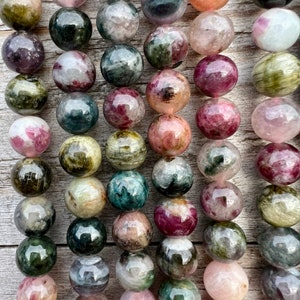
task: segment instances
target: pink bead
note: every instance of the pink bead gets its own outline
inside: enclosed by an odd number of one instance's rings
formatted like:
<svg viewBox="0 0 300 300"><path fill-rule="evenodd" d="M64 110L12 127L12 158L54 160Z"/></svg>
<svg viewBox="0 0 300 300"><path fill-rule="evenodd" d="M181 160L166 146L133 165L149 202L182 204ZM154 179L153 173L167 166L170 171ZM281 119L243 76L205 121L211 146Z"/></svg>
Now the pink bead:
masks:
<svg viewBox="0 0 300 300"><path fill-rule="evenodd" d="M155 298L153 294L148 290L140 291L142 292L136 292L127 290L127 291L124 292L121 297L120 300L155 300Z"/></svg>
<svg viewBox="0 0 300 300"><path fill-rule="evenodd" d="M87 0L55 0L56 3L63 7L75 7L77 8L84 4Z"/></svg>

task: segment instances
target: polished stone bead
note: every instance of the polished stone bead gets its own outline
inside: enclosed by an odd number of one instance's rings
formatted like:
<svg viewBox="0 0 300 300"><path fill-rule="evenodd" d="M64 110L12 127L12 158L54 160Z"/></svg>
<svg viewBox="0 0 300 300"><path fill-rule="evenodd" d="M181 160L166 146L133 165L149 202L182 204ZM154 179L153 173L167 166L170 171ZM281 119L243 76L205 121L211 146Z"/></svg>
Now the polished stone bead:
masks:
<svg viewBox="0 0 300 300"><path fill-rule="evenodd" d="M270 227L258 235L257 240L259 246L259 250L263 258L271 265L279 268L286 269L297 266L300 262L300 234L292 228L274 227Z"/></svg>
<svg viewBox="0 0 300 300"><path fill-rule="evenodd" d="M293 1L291 0L253 0L255 4L263 8L269 9L271 8L278 7L282 7L287 5Z"/></svg>
<svg viewBox="0 0 300 300"><path fill-rule="evenodd" d="M300 177L300 153L298 149L291 145L286 143L271 143L262 147L258 153L255 160L255 165L258 172L261 177L265 180L273 184L281 186L291 184L297 181Z"/></svg>
<svg viewBox="0 0 300 300"><path fill-rule="evenodd" d="M143 138L140 134L135 131L129 130L120 130L112 133L107 140L105 150L106 157L113 167L119 170L130 170L135 169L142 165L145 160L147 152L145 142Z"/></svg>
<svg viewBox="0 0 300 300"><path fill-rule="evenodd" d="M98 12L96 19L96 25L99 32L101 36L105 39L112 41L116 43L120 43L125 42L133 38L137 32L139 27L139 13L137 9L134 4L128 1L124 0L111 0L106 3L102 4Z"/></svg>
<svg viewBox="0 0 300 300"><path fill-rule="evenodd" d="M193 184L194 178L193 171L188 161L181 157L178 156L171 159L166 159L162 158L157 161L153 166L151 179L153 184L157 191L164 195L168 197L177 197L183 195L189 191Z"/></svg>
<svg viewBox="0 0 300 300"><path fill-rule="evenodd" d="M93 63L89 57L84 52L73 50L75 51L68 51L63 53L58 57L54 63L52 73L54 81L58 88L67 93L72 92L85 92L92 87L95 81L96 77L96 72L95 67Z"/></svg>
<svg viewBox="0 0 300 300"><path fill-rule="evenodd" d="M147 289L140 292L130 291L126 290L121 296L120 300L155 300L155 298L151 291Z"/></svg>
<svg viewBox="0 0 300 300"><path fill-rule="evenodd" d="M144 51L146 58L151 65L157 69L174 68L178 67L186 57L188 52L188 41L187 37L183 31L179 28L173 26L167 25L162 25L155 28L149 33L144 42Z"/></svg>
<svg viewBox="0 0 300 300"><path fill-rule="evenodd" d="M112 176L107 185L107 195L108 199L113 206L118 209L123 210L136 210L142 208L145 204L149 194L149 187L145 177L136 171L119 171Z"/></svg>
<svg viewBox="0 0 300 300"><path fill-rule="evenodd" d="M156 207L154 211L154 221L156 225L160 232L166 236L173 237L177 237L188 236L195 230L198 220L196 207L189 201L183 198L175 198L170 200L166 200Z"/></svg>
<svg viewBox="0 0 300 300"><path fill-rule="evenodd" d="M25 158L20 160L16 163L12 169L11 174L11 182L14 189L19 193L24 196L31 197L40 195L46 192L50 186L52 177L51 169L47 162L46 162L40 158Z"/></svg>
<svg viewBox="0 0 300 300"><path fill-rule="evenodd" d="M201 12L208 11L218 10L227 4L228 0L190 0L191 5L197 10Z"/></svg>
<svg viewBox="0 0 300 300"><path fill-rule="evenodd" d="M157 248L156 255L156 261L158 266L163 273L169 277L179 280L185 279L189 277L196 271L198 263L198 254L196 249L192 242L188 238L184 237L169 238L167 237L161 242Z"/></svg>
<svg viewBox="0 0 300 300"><path fill-rule="evenodd" d="M151 240L153 233L153 229L151 224L147 216L143 213L139 211L134 211L130 212L125 212L118 215L113 224L112 229L112 236L117 246L126 251L133 253L139 252L148 246Z"/></svg>
<svg viewBox="0 0 300 300"><path fill-rule="evenodd" d="M0 17L4 24L16 30L16 31L21 30L29 30L34 28L39 23L42 13L42 0L2 0L0 3Z"/></svg>
<svg viewBox="0 0 300 300"><path fill-rule="evenodd" d="M92 34L92 24L87 14L80 10L75 8L61 8L55 12L50 19L49 24L49 31L52 41L61 49L66 51L73 50L79 50L87 46Z"/></svg>
<svg viewBox="0 0 300 300"><path fill-rule="evenodd" d="M92 175L96 173L101 164L102 160L102 155L100 146L97 141L93 138L89 136L78 135L70 137L61 145L59 153L59 160L62 167L66 172L73 176L82 177L87 177Z"/></svg>
<svg viewBox="0 0 300 300"><path fill-rule="evenodd" d="M262 57L254 66L252 72L252 81L257 91L262 94L268 96L272 97L283 96L288 95L292 93L297 89L300 84L300 60L295 56L287 52L281 52L279 53L274 53L268 54Z"/></svg>
<svg viewBox="0 0 300 300"><path fill-rule="evenodd" d="M74 178L67 187L64 197L65 203L67 208L71 213L77 217L82 218L88 218L100 215L104 208L106 203L106 193L105 188L101 181L94 177L87 177L85 178Z"/></svg>
<svg viewBox="0 0 300 300"><path fill-rule="evenodd" d="M119 45L114 45L107 49L105 51L101 58L100 67L102 75L107 82L113 85L118 87L129 86L137 82L141 75L143 70L144 65L142 56L140 52L134 47L130 45L122 44L117 44Z"/></svg>
<svg viewBox="0 0 300 300"><path fill-rule="evenodd" d="M7 67L13 71L24 74L32 74L36 72L40 69L45 58L45 54L43 44L35 34L20 31L11 33L4 41L2 45L2 58Z"/></svg>
<svg viewBox="0 0 300 300"><path fill-rule="evenodd" d="M56 3L63 7L77 7L77 8L83 5L87 0L55 0Z"/></svg>
<svg viewBox="0 0 300 300"><path fill-rule="evenodd" d="M67 244L72 252L78 255L86 255L84 256L94 255L100 252L104 247L106 242L107 236L106 229L103 223L96 217L82 219L77 217L69 226L67 232Z"/></svg>
<svg viewBox="0 0 300 300"><path fill-rule="evenodd" d="M32 197L23 199L17 206L14 212L14 222L18 230L23 234L27 236L38 235L42 235L48 232L48 231L52 226L54 224L56 215L54 207L51 201L43 196L39 196L37 197Z"/></svg>
<svg viewBox="0 0 300 300"><path fill-rule="evenodd" d="M25 275L34 277L46 274L52 269L56 262L57 255L56 250L56 246L50 238L46 236L33 236L27 238L21 242L16 251L16 263L20 271Z"/></svg>
<svg viewBox="0 0 300 300"><path fill-rule="evenodd" d="M151 108L160 113L169 114L173 114L184 108L189 101L191 93L189 83L185 76L178 72L174 70L170 69L165 69L155 74L150 80L147 85L146 90L146 98Z"/></svg>
<svg viewBox="0 0 300 300"><path fill-rule="evenodd" d="M97 256L91 256L89 257L77 257L73 262L70 268L69 275L70 282L73 289L80 295L86 297L97 295L104 291L108 283L109 279L109 268L105 261L101 257Z"/></svg>
<svg viewBox="0 0 300 300"><path fill-rule="evenodd" d="M131 253L124 251L116 263L116 277L120 285L126 290L138 292L142 291L149 288L153 284L155 276L154 273L154 264L150 256L143 251L136 253Z"/></svg>
<svg viewBox="0 0 300 300"><path fill-rule="evenodd" d="M85 297L86 296L80 296L75 299L78 300L108 300L108 299L102 292L101 294L89 296Z"/></svg>
<svg viewBox="0 0 300 300"><path fill-rule="evenodd" d="M237 67L233 61L229 57L222 55L219 54L207 56L201 60L196 66L194 70L194 82L198 90L205 95L215 98L222 96L231 91L235 86L237 82L238 78L238 71Z"/></svg>
<svg viewBox="0 0 300 300"><path fill-rule="evenodd" d="M96 103L91 96L85 93L75 92L64 96L60 101L57 107L56 112L56 117L59 124L63 129L72 134L82 134L87 132L92 129L95 125L98 119L99 114L98 107Z"/></svg>

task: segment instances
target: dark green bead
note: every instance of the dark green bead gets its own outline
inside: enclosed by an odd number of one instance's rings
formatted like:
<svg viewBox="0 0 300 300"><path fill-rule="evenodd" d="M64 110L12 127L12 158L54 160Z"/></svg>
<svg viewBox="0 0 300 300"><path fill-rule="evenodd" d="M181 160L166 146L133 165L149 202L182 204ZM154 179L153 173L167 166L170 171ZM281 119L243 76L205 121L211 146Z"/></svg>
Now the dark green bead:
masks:
<svg viewBox="0 0 300 300"><path fill-rule="evenodd" d="M276 7L282 7L288 5L293 0L254 0L254 3L260 7L268 9Z"/></svg>

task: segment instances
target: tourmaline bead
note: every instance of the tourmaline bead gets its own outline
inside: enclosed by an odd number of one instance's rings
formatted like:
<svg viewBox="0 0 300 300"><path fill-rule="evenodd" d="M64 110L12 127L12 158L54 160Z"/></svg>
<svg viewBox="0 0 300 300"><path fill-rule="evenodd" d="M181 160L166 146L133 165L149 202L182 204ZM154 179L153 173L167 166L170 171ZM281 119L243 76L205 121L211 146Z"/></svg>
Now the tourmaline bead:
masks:
<svg viewBox="0 0 300 300"><path fill-rule="evenodd" d="M167 25L162 25L155 28L149 33L144 42L144 51L146 58L150 64L154 67L158 69L175 68L180 65L187 55L188 51L188 41L187 37L183 31L179 28L173 26Z"/></svg>
<svg viewBox="0 0 300 300"><path fill-rule="evenodd" d="M80 10L75 8L61 8L55 12L50 19L49 24L49 31L52 41L61 49L66 51L73 50L79 50L85 47L88 43L91 37L92 33L92 24L90 19L87 14Z"/></svg>
<svg viewBox="0 0 300 300"><path fill-rule="evenodd" d="M125 290L129 290L139 292L149 288L154 281L154 264L150 256L143 251L136 253L131 253L124 251L116 263L116 277L119 283Z"/></svg>
<svg viewBox="0 0 300 300"><path fill-rule="evenodd" d="M150 145L154 151L166 158L171 158L179 155L183 153L188 147L191 141L191 129L189 123L185 119L178 115L173 115L163 114L156 117L151 123L148 129L148 137Z"/></svg>
<svg viewBox="0 0 300 300"><path fill-rule="evenodd" d="M130 291L126 290L121 296L120 300L155 300L155 298L151 291L147 289L140 292Z"/></svg>
<svg viewBox="0 0 300 300"><path fill-rule="evenodd" d="M300 34L300 19L296 13L291 10L287 9L279 8L273 8L262 13L255 21L252 28L252 38L257 47L263 50L271 52L277 52L286 50L295 44Z"/></svg>
<svg viewBox="0 0 300 300"><path fill-rule="evenodd" d="M197 215L197 211L194 205L189 201L183 198L176 198L164 201L154 209L154 221L156 225L160 232L166 236L173 237L178 237L187 236L191 234L195 230L198 220Z"/></svg>
<svg viewBox="0 0 300 300"><path fill-rule="evenodd" d="M196 52L202 55L212 55L217 54L228 48L234 38L234 29L233 24L230 18L219 13L215 11L208 11L202 13L195 18L191 24L189 32L189 40L191 48Z"/></svg>
<svg viewBox="0 0 300 300"><path fill-rule="evenodd" d="M274 226L281 227L290 227L296 224L300 221L300 196L296 190L289 186L281 187L273 185L267 185L262 191L258 198L257 205L263 219L270 224Z"/></svg>
<svg viewBox="0 0 300 300"><path fill-rule="evenodd" d="M46 151L50 144L51 136L50 128L46 121L41 118L33 116L26 116L15 120L10 127L9 132L9 138L10 144L14 150L24 156L29 157L36 157L41 155L45 151Z"/></svg>
<svg viewBox="0 0 300 300"><path fill-rule="evenodd" d="M29 276L35 277L46 274L52 269L56 262L57 254L56 250L56 246L50 238L46 236L31 236L22 241L18 247L16 251L16 263L19 269L24 275Z"/></svg>
<svg viewBox="0 0 300 300"><path fill-rule="evenodd" d="M243 208L243 201L241 192L237 186L230 182L226 181L220 183L213 181L205 186L201 192L200 199L200 203L203 211L205 215L214 220L219 221L229 221L235 219L241 212Z"/></svg>
<svg viewBox="0 0 300 300"><path fill-rule="evenodd" d="M31 197L23 199L17 206L14 212L14 222L18 230L23 234L27 236L38 235L42 235L48 232L49 229L51 228L55 221L55 216L56 216L54 207L51 201L43 196L36 197Z"/></svg>
<svg viewBox="0 0 300 300"><path fill-rule="evenodd" d="M218 141L210 141L205 143L201 148L197 157L197 164L199 169L203 176L212 181L217 181L219 185L224 181L229 179L238 173L241 167L241 158L239 150L230 142L225 140L220 140Z"/></svg>
<svg viewBox="0 0 300 300"><path fill-rule="evenodd" d="M122 87L116 89L112 91L105 97L103 105L103 114L107 122L114 127L122 130L131 128L138 124L144 117L145 113L145 105L143 99L138 91L126 87Z"/></svg>
<svg viewBox="0 0 300 300"><path fill-rule="evenodd" d="M7 67L13 71L24 74L32 74L37 72L41 67L45 57L44 48L42 43L36 35L31 33L27 33L23 31L14 32L7 37L4 41L2 45L2 58Z"/></svg>
<svg viewBox="0 0 300 300"><path fill-rule="evenodd" d="M83 5L87 0L55 0L56 3L63 7L77 7L77 8Z"/></svg>
<svg viewBox="0 0 300 300"><path fill-rule="evenodd" d="M5 91L5 99L6 103L11 110L19 114L24 115L34 115L40 113L45 106L48 98L48 92L44 82L40 79L36 77L31 75L27 75L19 74L8 82Z"/></svg>
<svg viewBox="0 0 300 300"><path fill-rule="evenodd" d="M160 113L169 114L173 114L184 108L190 99L190 88L189 83L185 76L178 72L174 70L170 69L165 69L155 74L150 80L147 85L146 90L146 98L151 108Z"/></svg>
<svg viewBox="0 0 300 300"><path fill-rule="evenodd" d="M17 300L29 300L33 299L44 300L56 300L57 298L57 288L56 284L52 278L48 275L42 275L44 276L34 277L25 277L20 284L18 288L16 299Z"/></svg>
<svg viewBox="0 0 300 300"><path fill-rule="evenodd" d="M252 127L255 133L262 139L275 143L281 143L286 142L292 139L299 134L300 128L300 110L297 104L293 100L285 98L279 97L273 98L268 98L256 106L251 116L251 121Z"/></svg>
<svg viewBox="0 0 300 300"><path fill-rule="evenodd" d="M107 236L106 229L103 223L96 217L82 219L77 217L69 226L67 233L67 243L71 251L77 255L86 255L84 256L94 255L100 252L104 247L106 242Z"/></svg>
<svg viewBox="0 0 300 300"><path fill-rule="evenodd" d="M257 240L259 246L259 250L263 258L271 265L278 268L287 269L292 267L296 267L300 262L300 234L292 228L288 227L269 227L268 229L258 235Z"/></svg>
<svg viewBox="0 0 300 300"><path fill-rule="evenodd" d="M183 195L189 191L193 184L194 178L193 171L189 163L183 158L178 156L170 159L166 159L162 158L157 161L153 166L151 179L153 184L157 191L164 195L168 197L177 197Z"/></svg>
<svg viewBox="0 0 300 300"><path fill-rule="evenodd" d="M297 181L300 177L300 153L298 149L291 145L286 143L271 143L262 147L258 153L255 162L256 168L261 177L267 181L273 184L278 185L286 185L291 184Z"/></svg>
<svg viewBox="0 0 300 300"><path fill-rule="evenodd" d="M151 240L153 232L152 226L147 216L143 213L139 211L134 211L130 212L125 212L118 215L113 224L112 229L112 236L117 246L126 251L133 253L139 252L140 251L147 247Z"/></svg>
<svg viewBox="0 0 300 300"><path fill-rule="evenodd" d="M32 29L37 25L40 20L42 13L42 0L2 0L0 3L0 17L4 24L16 30L16 31L21 30L28 30Z"/></svg>
<svg viewBox="0 0 300 300"><path fill-rule="evenodd" d="M59 153L59 160L62 167L66 172L73 176L82 177L87 177L92 175L96 173L101 164L102 160L102 155L100 146L96 140L89 136L77 135L69 138L61 145Z"/></svg>
<svg viewBox="0 0 300 300"><path fill-rule="evenodd" d="M108 283L109 279L109 268L105 261L101 257L97 256L91 256L89 257L77 257L73 262L70 268L69 275L70 282L73 289L80 295L86 297L97 295L104 291Z"/></svg>
<svg viewBox="0 0 300 300"><path fill-rule="evenodd" d="M282 7L288 5L293 0L254 0L254 3L259 6L263 8L269 9L275 7Z"/></svg>
<svg viewBox="0 0 300 300"><path fill-rule="evenodd" d="M187 5L187 0L169 0L165 1L155 0L141 0L141 7L144 14L149 21L155 24L169 24L173 23L178 20L182 17L186 9Z"/></svg>
<svg viewBox="0 0 300 300"><path fill-rule="evenodd" d="M197 10L201 12L208 11L218 10L227 4L228 0L190 0L191 5Z"/></svg>
<svg viewBox="0 0 300 300"><path fill-rule="evenodd" d="M184 237L176 238L172 238L168 237L161 242L157 248L156 255L156 260L157 264L162 272L173 279L181 280L191 276L195 272L197 268L198 262L197 258L198 258L197 250L193 244L188 238Z"/></svg>
<svg viewBox="0 0 300 300"><path fill-rule="evenodd" d="M245 298L248 292L249 282L248 278L245 272L241 266L237 262L227 263L220 262L216 261L211 261L207 266L204 272L203 278L205 289L212 299L224 300L233 299L237 300L241 300Z"/></svg>
<svg viewBox="0 0 300 300"><path fill-rule="evenodd" d="M196 66L194 70L194 82L198 90L204 94L210 97L216 98L221 96L231 91L235 86L237 82L238 78L238 71L237 67L233 61L229 57L222 55L219 54L207 56L201 60Z"/></svg>
<svg viewBox="0 0 300 300"><path fill-rule="evenodd" d="M119 170L130 170L135 169L142 165L145 160L147 152L145 142L143 138L140 134L135 131L129 130L120 130L113 133L109 137L106 143L105 151L106 157L113 167Z"/></svg>
<svg viewBox="0 0 300 300"><path fill-rule="evenodd" d="M99 114L98 107L96 103L91 96L85 93L78 92L74 92L66 95L61 99L57 107L56 112L56 117L59 124L63 129L72 134L82 134L87 132L93 128L96 123L98 119Z"/></svg>
<svg viewBox="0 0 300 300"><path fill-rule="evenodd" d="M133 38L138 30L139 26L139 14L137 8L131 3L127 1L123 0L112 0L102 4L98 12L96 19L96 24L98 31L103 38L111 41L116 43L120 43L125 42Z"/></svg>
<svg viewBox="0 0 300 300"><path fill-rule="evenodd" d="M137 82L141 75L143 70L144 65L142 56L140 52L134 47L130 45L124 44L116 44L105 50L105 51L101 58L100 67L102 75L107 82L113 85L118 87L129 86Z"/></svg>
<svg viewBox="0 0 300 300"><path fill-rule="evenodd" d="M74 51L68 51L63 53L58 57L54 63L52 73L53 79L58 88L67 93L72 92L85 92L92 87L95 81L96 77L96 72L95 67L88 55L80 51L72 50Z"/></svg>
<svg viewBox="0 0 300 300"><path fill-rule="evenodd" d="M283 96L288 95L294 92L298 87L300 83L300 63L299 59L295 56L287 52L281 52L275 53L268 54L262 57L255 65L252 71L252 80L255 87L258 92L262 94L270 97Z"/></svg>
<svg viewBox="0 0 300 300"><path fill-rule="evenodd" d="M50 186L52 177L51 169L47 162L46 162L40 158L25 158L20 160L16 163L12 169L11 174L11 182L14 189L19 193L24 196L31 197L38 196L46 192Z"/></svg>
<svg viewBox="0 0 300 300"><path fill-rule="evenodd" d="M101 181L94 177L87 177L85 178L74 178L67 187L64 197L65 202L66 206L71 213L77 217L82 218L88 218L100 215L105 206L106 202L106 193L105 188Z"/></svg>
<svg viewBox="0 0 300 300"><path fill-rule="evenodd" d="M149 187L145 177L136 171L119 171L112 176L107 185L107 195L108 199L113 206L118 209L123 210L135 210L143 207L145 204L149 194Z"/></svg>
<svg viewBox="0 0 300 300"><path fill-rule="evenodd" d="M229 137L235 133L240 125L241 119L240 113L236 105L232 102L224 98L218 98L206 100L204 104L197 110L196 115L196 125L205 136L210 139L225 139Z"/></svg>

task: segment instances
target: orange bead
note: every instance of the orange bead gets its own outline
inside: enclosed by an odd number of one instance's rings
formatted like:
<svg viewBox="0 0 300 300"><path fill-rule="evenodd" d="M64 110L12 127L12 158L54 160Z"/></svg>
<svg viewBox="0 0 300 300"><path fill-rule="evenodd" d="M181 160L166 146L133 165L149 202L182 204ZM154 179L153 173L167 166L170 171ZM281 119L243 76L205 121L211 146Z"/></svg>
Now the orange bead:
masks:
<svg viewBox="0 0 300 300"><path fill-rule="evenodd" d="M190 0L191 5L197 10L200 11L205 11L216 10L221 8L229 1L227 0Z"/></svg>

